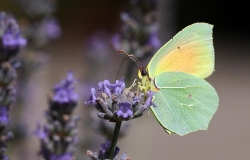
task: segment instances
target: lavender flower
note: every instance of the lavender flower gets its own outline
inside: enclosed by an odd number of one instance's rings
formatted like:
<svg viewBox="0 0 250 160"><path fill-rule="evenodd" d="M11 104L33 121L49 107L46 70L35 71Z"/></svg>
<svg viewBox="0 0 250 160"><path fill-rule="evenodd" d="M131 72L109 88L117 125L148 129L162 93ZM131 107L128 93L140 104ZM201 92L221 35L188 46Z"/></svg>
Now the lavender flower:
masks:
<svg viewBox="0 0 250 160"><path fill-rule="evenodd" d="M1 138L0 143L0 159L3 160L9 160L9 159L5 154L5 153L7 149L7 144L6 146L7 141L8 141L13 138L13 134L10 132L9 131L6 135L3 133L5 129L1 127L0 128L0 140Z"/></svg>
<svg viewBox="0 0 250 160"><path fill-rule="evenodd" d="M101 144L101 149L97 152L93 152L95 153L91 152L93 151L87 150L87 154L90 158L91 157L92 160L104 160L109 159L109 156L111 144L108 140L106 143ZM114 157L116 157L116 156L119 152L120 151L119 147L116 146L115 149ZM118 158L114 158L115 160Z"/></svg>
<svg viewBox="0 0 250 160"><path fill-rule="evenodd" d="M108 159L109 157L108 156L110 152L111 143L108 141L105 143L101 144L101 150L99 150L98 154L98 158L101 159ZM120 148L116 146L115 148L115 152L114 157L118 154L120 149L118 149Z"/></svg>
<svg viewBox="0 0 250 160"><path fill-rule="evenodd" d="M131 160L127 154L125 152L121 157L121 159L119 160Z"/></svg>
<svg viewBox="0 0 250 160"><path fill-rule="evenodd" d="M56 39L60 37L61 35L61 29L59 23L56 18L50 17L49 18L45 18L42 23L41 25L42 29L42 33L46 35L49 39Z"/></svg>
<svg viewBox="0 0 250 160"><path fill-rule="evenodd" d="M104 92L109 96L111 96L111 93L117 94L121 94L122 90L126 89L125 88L124 78L120 79L122 80L116 80L116 83L115 84L111 84L109 80L105 80L102 82L100 82L98 83L99 89L100 90Z"/></svg>
<svg viewBox="0 0 250 160"><path fill-rule="evenodd" d="M26 39L22 38L20 35L20 33L14 33L14 32L10 30L6 30L6 31L2 37L2 43L4 47L15 48L15 47L24 46L26 45Z"/></svg>
<svg viewBox="0 0 250 160"><path fill-rule="evenodd" d="M4 106L0 106L0 126L4 125L4 126L8 124L9 124L9 107Z"/></svg>
<svg viewBox="0 0 250 160"><path fill-rule="evenodd" d="M63 80L59 84L55 85L53 91L53 95L49 99L49 108L46 112L46 116L48 123L42 127L39 123L35 132L35 133L40 140L41 145L41 149L39 153L43 156L45 160L72 160L78 142L77 135L78 130L77 127L77 122L79 121L79 117L71 115L73 111L77 104L78 94L75 93L74 89L74 84L76 81L73 76L73 72L68 72L67 78Z"/></svg>
<svg viewBox="0 0 250 160"><path fill-rule="evenodd" d="M96 92L95 88L91 88L91 95L88 101L84 103L86 104L90 104L91 103L95 105L96 103L96 95L95 97L96 93Z"/></svg>
<svg viewBox="0 0 250 160"><path fill-rule="evenodd" d="M76 81L73 76L73 72L69 72L67 78L61 81L62 82L56 85L55 86L53 90L53 95L49 101L51 109L51 110L55 110L57 112L64 114L68 113L72 113L72 112L76 105L78 97L78 94L75 93L74 83L76 83Z"/></svg>
<svg viewBox="0 0 250 160"><path fill-rule="evenodd" d="M13 136L11 132L7 132L7 128L10 123L10 115L9 117L10 108L12 104L15 99L16 95L15 81L17 76L15 68L15 63L10 63L9 60L15 56L18 52L21 46L23 46L26 44L26 40L20 36L20 32L17 24L15 20L11 17L7 15L3 12L1 12L0 15L0 159L7 160L8 160L8 157L4 154L7 149L7 141Z"/></svg>
<svg viewBox="0 0 250 160"><path fill-rule="evenodd" d="M126 121L135 118L140 117L143 113L146 110L151 106L155 106L153 102L152 103L153 96L153 92L149 91L147 94L147 99L145 103L140 103L141 99L143 96L143 94L136 91L132 92L129 88L125 88L124 78L119 79L121 80L117 80L115 84L111 84L108 80L104 80L103 82L99 82L99 91L101 91L100 96L96 98L96 93L94 88L91 89L91 95L89 99L86 103L87 104L91 104L95 105L95 106L98 111L98 117L103 119L107 119L111 121L117 122Z"/></svg>
<svg viewBox="0 0 250 160"><path fill-rule="evenodd" d="M120 119L127 119L133 115L133 111L131 109L131 104L127 102L123 102L119 103L119 109L116 113L115 111L116 118L117 117Z"/></svg>
<svg viewBox="0 0 250 160"><path fill-rule="evenodd" d="M50 160L72 160L72 155L70 154L64 154L60 155L53 155Z"/></svg>
<svg viewBox="0 0 250 160"><path fill-rule="evenodd" d="M15 19L3 12L1 12L0 15L0 63L3 61L7 61L11 58L15 56L19 51L20 47L25 46L26 44L26 39L25 39L21 37L18 25L15 20Z"/></svg>
<svg viewBox="0 0 250 160"><path fill-rule="evenodd" d="M0 61L0 159L7 160L9 159L7 158L9 157L5 156L5 152L7 149L7 141L12 137L12 133L10 132L9 131L7 135L5 135L6 129L10 123L10 115L9 117L10 108L12 104L15 99L16 95L16 90L15 86L14 86L17 75L14 66L8 62L2 62ZM0 59L2 58L2 54L0 51ZM1 49L1 45L0 47Z"/></svg>
<svg viewBox="0 0 250 160"><path fill-rule="evenodd" d="M33 44L34 45L42 47L52 40L59 39L62 33L60 25L58 21L55 17L51 16L47 16L40 20L33 22L35 24L28 26L31 28L27 29L27 34Z"/></svg>
<svg viewBox="0 0 250 160"><path fill-rule="evenodd" d="M135 56L140 59L145 58L149 56L155 52L155 50L159 48L161 44L157 36L158 26L156 15L154 13L157 7L157 0L130 0L131 4L131 8L127 11L121 13L122 26L120 31L118 34L114 34L111 40L115 49L117 50L122 49Z"/></svg>

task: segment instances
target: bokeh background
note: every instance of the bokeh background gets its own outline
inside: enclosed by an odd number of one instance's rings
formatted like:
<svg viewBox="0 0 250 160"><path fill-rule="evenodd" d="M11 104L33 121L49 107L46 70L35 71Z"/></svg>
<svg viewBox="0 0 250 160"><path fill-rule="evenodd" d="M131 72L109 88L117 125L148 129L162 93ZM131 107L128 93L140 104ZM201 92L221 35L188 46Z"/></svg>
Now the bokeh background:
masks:
<svg viewBox="0 0 250 160"><path fill-rule="evenodd" d="M250 137L250 100L249 96L250 82L249 70L250 66L250 27L249 10L246 5L239 2L208 0L199 1L195 0L159 0L159 7L157 11L160 25L159 35L162 45L184 27L195 22L207 22L214 25L214 42L216 62L214 74L207 79L216 89L220 98L220 102L218 110L211 122L208 131L200 131L183 136L167 135L152 115L151 118L146 114L130 123L126 133L118 142L120 149L120 154L125 152L134 160L164 160L168 159L177 160L187 159L191 160L222 160L249 159ZM79 125L79 145L76 158L78 160L88 159L85 155L85 150L90 149L95 151L99 150L99 144L105 141L101 136L95 135L95 141L87 141L90 137L99 132L91 127L88 121L89 107L83 104L90 96L90 87L97 87L97 82L106 79L114 81L124 56L114 50L109 42L110 36L118 31L121 26L120 12L128 7L128 0L110 0L106 1L94 0L90 1L76 0L59 0L57 4L57 8L53 14L58 19L62 32L60 38L53 40L39 48L43 54L32 57L27 61L34 65L24 64L18 71L20 80L18 93L22 99L15 104L12 111L13 127L15 137L9 145L8 155L11 159L32 160L38 159L39 141L33 134L37 122L45 123L44 112L47 107L47 96L54 84L64 78L69 70L74 71L75 76L78 80L77 90L80 95L79 104L75 113L81 117ZM13 14L20 23L25 25L32 18L13 0L0 0L0 11L5 11ZM123 75L129 62L125 62L119 75ZM145 59L142 63L146 65L150 59ZM136 79L136 68L133 74ZM34 67L35 63L39 63L38 67ZM26 67L24 72L22 67Z"/></svg>

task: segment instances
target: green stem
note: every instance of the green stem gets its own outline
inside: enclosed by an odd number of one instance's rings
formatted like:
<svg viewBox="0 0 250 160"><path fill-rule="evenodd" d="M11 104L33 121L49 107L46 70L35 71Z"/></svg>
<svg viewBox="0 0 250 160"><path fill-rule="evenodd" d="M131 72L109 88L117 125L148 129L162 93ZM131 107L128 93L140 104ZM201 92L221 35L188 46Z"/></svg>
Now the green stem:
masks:
<svg viewBox="0 0 250 160"><path fill-rule="evenodd" d="M123 122L116 122L116 123L113 136L110 149L110 153L109 156L110 160L113 160L114 156L115 148L117 141L120 130L121 124Z"/></svg>

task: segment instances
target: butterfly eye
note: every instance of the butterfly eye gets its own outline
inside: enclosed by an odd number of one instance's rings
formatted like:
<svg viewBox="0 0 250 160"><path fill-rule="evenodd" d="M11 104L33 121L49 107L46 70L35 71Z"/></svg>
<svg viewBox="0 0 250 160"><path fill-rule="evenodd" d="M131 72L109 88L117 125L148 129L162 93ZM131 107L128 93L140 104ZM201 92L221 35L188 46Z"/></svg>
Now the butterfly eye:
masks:
<svg viewBox="0 0 250 160"><path fill-rule="evenodd" d="M141 69L141 76L143 76L143 77L148 75L148 72L147 71L143 69L142 71Z"/></svg>

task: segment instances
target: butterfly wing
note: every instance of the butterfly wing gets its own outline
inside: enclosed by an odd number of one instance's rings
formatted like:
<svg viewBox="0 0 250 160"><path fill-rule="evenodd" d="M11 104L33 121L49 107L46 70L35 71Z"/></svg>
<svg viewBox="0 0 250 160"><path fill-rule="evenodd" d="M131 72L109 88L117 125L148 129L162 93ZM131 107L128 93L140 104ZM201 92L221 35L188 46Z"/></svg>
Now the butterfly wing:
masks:
<svg viewBox="0 0 250 160"><path fill-rule="evenodd" d="M213 26L209 24L205 23L195 23L188 26L178 33L169 41L162 47L158 50L149 63L147 67L149 75L152 78L163 72L170 71L179 71L184 72L195 75L199 77L204 78L208 77L213 72L214 68L214 51L212 39L212 30Z"/></svg>
<svg viewBox="0 0 250 160"><path fill-rule="evenodd" d="M175 133L182 136L182 135L199 130L206 130L210 121L212 118L218 107L219 99L217 94L215 90L209 83L202 79L196 76L182 72L164 72L155 77L155 85L160 89L155 95L154 102L157 107L151 107L152 110L156 118L166 131Z"/></svg>

